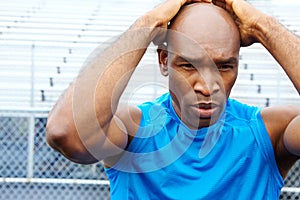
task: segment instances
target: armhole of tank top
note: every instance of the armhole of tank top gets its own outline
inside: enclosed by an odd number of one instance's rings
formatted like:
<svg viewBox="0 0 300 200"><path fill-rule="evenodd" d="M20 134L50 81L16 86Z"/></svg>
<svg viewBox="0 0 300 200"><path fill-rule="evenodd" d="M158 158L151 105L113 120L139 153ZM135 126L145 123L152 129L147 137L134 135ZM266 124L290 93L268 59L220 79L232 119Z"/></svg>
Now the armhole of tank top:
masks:
<svg viewBox="0 0 300 200"><path fill-rule="evenodd" d="M258 143L258 147L260 148L262 154L269 166L272 172L277 183L277 186L281 188L282 186L283 188L284 181L282 177L278 168L272 143L264 123L263 119L261 115L261 109L257 109L254 117L252 120L252 126L254 126L257 130L258 131L254 131L255 137Z"/></svg>

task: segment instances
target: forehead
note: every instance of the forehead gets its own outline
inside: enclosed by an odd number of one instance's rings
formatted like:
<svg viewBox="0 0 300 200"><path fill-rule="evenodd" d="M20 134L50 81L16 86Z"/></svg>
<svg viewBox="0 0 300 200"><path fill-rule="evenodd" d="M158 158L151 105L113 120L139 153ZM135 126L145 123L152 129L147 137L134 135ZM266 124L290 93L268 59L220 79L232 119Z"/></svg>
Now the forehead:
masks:
<svg viewBox="0 0 300 200"><path fill-rule="evenodd" d="M213 36L209 35L205 35L202 37L196 35L197 37L190 36L179 32L173 32L169 34L168 50L171 55L177 55L184 58L189 58L192 60L204 59L209 58L213 60L223 59L222 58L226 59L230 57L237 57L239 53L240 48L239 43L235 42L231 37L224 36L217 38Z"/></svg>

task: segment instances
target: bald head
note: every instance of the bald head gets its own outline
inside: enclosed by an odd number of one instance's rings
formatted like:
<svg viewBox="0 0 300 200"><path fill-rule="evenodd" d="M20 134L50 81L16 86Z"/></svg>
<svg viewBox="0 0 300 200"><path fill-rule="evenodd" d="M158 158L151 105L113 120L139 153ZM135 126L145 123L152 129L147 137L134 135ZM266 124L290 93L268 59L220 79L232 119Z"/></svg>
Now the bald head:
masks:
<svg viewBox="0 0 300 200"><path fill-rule="evenodd" d="M223 48L224 45L231 46L231 48L240 48L240 38L239 31L235 23L229 14L224 10L212 4L204 3L195 3L188 5L184 6L173 20L169 27L171 34L169 34L168 43L174 42L174 39L178 40L178 37L174 36L179 34L183 35L191 40L195 41L203 47L206 48Z"/></svg>

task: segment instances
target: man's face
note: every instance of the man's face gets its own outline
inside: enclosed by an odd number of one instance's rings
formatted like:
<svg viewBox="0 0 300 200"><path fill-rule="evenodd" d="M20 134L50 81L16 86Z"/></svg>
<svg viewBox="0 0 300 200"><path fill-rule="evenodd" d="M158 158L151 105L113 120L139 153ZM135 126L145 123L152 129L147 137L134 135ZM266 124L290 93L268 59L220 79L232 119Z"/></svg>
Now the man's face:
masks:
<svg viewBox="0 0 300 200"><path fill-rule="evenodd" d="M193 129L196 129L209 126L215 123L218 119L224 108L228 97L237 77L238 69L239 47L239 36L230 30L230 26L218 26L215 21L215 27L207 28L208 24L197 25L190 21L183 24L175 31L171 31L169 35L167 63L169 78L169 88L172 96L174 109L184 123Z"/></svg>
<svg viewBox="0 0 300 200"><path fill-rule="evenodd" d="M199 49L192 48L178 40L177 44L173 46L171 54L170 50L168 55L169 75L169 86L173 101L173 105L177 113L188 126L192 128L199 128L208 126L215 123L219 117L223 109L227 99L234 84L238 73L238 51L232 51L231 45L226 45L222 48L216 47L215 43L210 43L210 48L202 48L198 46ZM182 52L179 54L175 52Z"/></svg>

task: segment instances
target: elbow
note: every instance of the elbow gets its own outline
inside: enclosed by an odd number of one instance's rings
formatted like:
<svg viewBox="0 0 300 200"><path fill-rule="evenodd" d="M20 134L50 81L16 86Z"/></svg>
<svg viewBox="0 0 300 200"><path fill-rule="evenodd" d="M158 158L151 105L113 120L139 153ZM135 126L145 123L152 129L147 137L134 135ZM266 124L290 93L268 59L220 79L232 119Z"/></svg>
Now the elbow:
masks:
<svg viewBox="0 0 300 200"><path fill-rule="evenodd" d="M67 128L65 128L56 124L49 120L48 119L46 126L46 140L48 144L50 147L64 155L64 156L69 157L69 155L65 155L66 149L70 149L66 147L67 143L68 137L70 137L68 133Z"/></svg>
<svg viewBox="0 0 300 200"><path fill-rule="evenodd" d="M92 164L97 162L100 160L95 159L87 150L81 142L78 136L76 131L72 130L66 125L61 125L50 120L48 120L46 127L46 140L49 146L60 153L69 160L76 163L83 164Z"/></svg>
<svg viewBox="0 0 300 200"><path fill-rule="evenodd" d="M65 139L66 141L67 136L66 132L61 129L55 128L55 126L53 125L48 121L46 125L46 140L49 146L56 150L60 152L60 150L63 146Z"/></svg>

